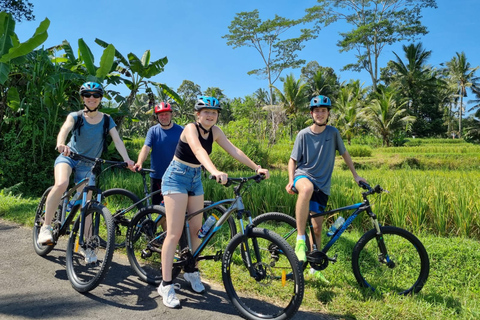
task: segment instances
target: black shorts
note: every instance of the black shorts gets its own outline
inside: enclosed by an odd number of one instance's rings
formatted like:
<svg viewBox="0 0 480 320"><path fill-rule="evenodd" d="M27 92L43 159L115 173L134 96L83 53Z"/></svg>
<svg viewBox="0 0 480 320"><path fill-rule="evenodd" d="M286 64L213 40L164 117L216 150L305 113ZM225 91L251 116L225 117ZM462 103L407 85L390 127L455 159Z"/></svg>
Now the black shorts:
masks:
<svg viewBox="0 0 480 320"><path fill-rule="evenodd" d="M156 190L161 190L162 179L159 179L151 178L151 192L158 191ZM152 204L155 205L160 205L163 200L163 196L161 192L152 196Z"/></svg>
<svg viewBox="0 0 480 320"><path fill-rule="evenodd" d="M320 213L325 211L326 205L327 205L329 196L324 193L321 190L317 189L314 191L310 200L309 210L316 213Z"/></svg>

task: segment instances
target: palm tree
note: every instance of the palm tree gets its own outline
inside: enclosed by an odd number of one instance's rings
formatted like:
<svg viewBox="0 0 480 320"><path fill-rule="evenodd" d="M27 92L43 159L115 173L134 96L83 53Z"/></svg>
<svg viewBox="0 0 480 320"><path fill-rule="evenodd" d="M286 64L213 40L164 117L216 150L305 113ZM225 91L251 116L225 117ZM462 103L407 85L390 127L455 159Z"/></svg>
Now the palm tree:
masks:
<svg viewBox="0 0 480 320"><path fill-rule="evenodd" d="M273 86L280 102L284 109L286 114L292 119L295 124L299 114L300 110L306 106L308 102L308 98L307 93L308 85L300 79L296 80L294 75L290 74L285 78L283 85L283 92L277 88ZM290 128L290 138L293 139L293 124L291 121Z"/></svg>
<svg viewBox="0 0 480 320"><path fill-rule="evenodd" d="M467 60L466 56L464 52L459 53L457 52L455 57L446 63L451 78L457 83L458 89L457 93L460 97L459 112L459 138L462 134L462 119L463 97L467 96L466 88L476 84L474 82L476 78L475 76L475 72L479 67L472 68L470 64Z"/></svg>
<svg viewBox="0 0 480 320"><path fill-rule="evenodd" d="M394 134L403 127L406 127L415 121L415 117L408 115L405 106L407 102L406 100L399 100L396 96L395 88L389 87L381 90L377 98L364 108L360 114L360 116L368 123L370 128L380 137L382 137L383 145L390 146L390 141Z"/></svg>
<svg viewBox="0 0 480 320"><path fill-rule="evenodd" d="M334 102L334 113L337 119L337 127L341 133L347 140L348 145L351 145L351 140L355 135L359 126L358 125L359 115L364 105L366 89L362 88L358 80L341 86L337 97Z"/></svg>

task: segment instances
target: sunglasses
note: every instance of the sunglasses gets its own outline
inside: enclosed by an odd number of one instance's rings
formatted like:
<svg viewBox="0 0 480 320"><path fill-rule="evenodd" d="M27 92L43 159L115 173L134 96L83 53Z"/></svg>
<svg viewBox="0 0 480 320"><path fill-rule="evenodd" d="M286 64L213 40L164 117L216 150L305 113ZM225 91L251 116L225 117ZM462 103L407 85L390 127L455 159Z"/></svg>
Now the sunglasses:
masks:
<svg viewBox="0 0 480 320"><path fill-rule="evenodd" d="M88 98L90 98L92 96L95 98L101 98L102 96L101 94L95 93L91 94L93 93L83 93L82 96Z"/></svg>

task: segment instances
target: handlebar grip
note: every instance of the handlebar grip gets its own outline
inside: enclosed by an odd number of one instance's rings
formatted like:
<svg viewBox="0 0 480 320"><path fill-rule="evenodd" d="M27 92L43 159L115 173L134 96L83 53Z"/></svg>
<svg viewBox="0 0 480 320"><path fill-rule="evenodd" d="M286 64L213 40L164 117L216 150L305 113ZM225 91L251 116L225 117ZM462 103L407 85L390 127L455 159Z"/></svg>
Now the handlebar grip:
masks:
<svg viewBox="0 0 480 320"><path fill-rule="evenodd" d="M359 184L359 186L366 190L370 190L371 189L370 185L362 181L360 181Z"/></svg>

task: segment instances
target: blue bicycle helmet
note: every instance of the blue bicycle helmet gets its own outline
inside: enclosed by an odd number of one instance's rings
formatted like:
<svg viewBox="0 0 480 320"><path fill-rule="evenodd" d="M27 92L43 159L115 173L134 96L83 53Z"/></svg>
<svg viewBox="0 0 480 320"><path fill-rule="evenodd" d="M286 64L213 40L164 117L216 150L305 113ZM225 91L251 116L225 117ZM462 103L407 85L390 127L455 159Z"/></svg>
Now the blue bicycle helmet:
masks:
<svg viewBox="0 0 480 320"><path fill-rule="evenodd" d="M203 109L212 109L216 110L221 111L222 109L219 102L216 98L212 97L205 96L201 96L197 101L195 105L195 111L199 111Z"/></svg>
<svg viewBox="0 0 480 320"><path fill-rule="evenodd" d="M98 83L94 82L85 82L81 87L79 91L80 95L87 92L93 93L97 93L102 95L103 96L104 95L104 91L102 86Z"/></svg>
<svg viewBox="0 0 480 320"><path fill-rule="evenodd" d="M326 107L330 110L332 108L331 104L331 100L327 97L322 95L320 95L311 99L310 104L310 110L311 110L316 107Z"/></svg>

